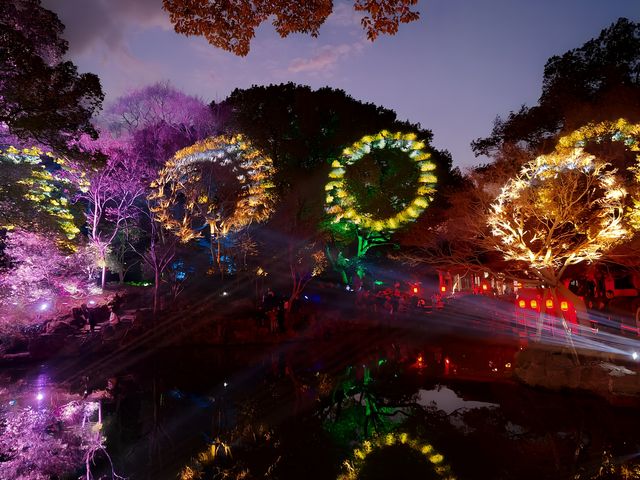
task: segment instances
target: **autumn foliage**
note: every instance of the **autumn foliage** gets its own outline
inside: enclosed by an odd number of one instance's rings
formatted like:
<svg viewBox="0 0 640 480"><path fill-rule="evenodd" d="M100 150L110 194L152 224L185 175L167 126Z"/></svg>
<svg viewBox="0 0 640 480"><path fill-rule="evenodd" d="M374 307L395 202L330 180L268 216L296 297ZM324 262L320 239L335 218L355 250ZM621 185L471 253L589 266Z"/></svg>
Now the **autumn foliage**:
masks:
<svg viewBox="0 0 640 480"><path fill-rule="evenodd" d="M333 0L296 1L292 0L235 0L222 2L207 0L163 0L163 6L169 13L176 32L188 35L204 36L210 44L244 57L249 53L251 40L255 35L255 29L272 16L275 29L283 38L292 33L304 33L316 37L320 28L333 10ZM417 4L417 0L354 0L354 7L356 11L364 13L361 23L369 39L374 40L381 34L395 34L400 24L414 21L419 18L419 13L410 8Z"/></svg>

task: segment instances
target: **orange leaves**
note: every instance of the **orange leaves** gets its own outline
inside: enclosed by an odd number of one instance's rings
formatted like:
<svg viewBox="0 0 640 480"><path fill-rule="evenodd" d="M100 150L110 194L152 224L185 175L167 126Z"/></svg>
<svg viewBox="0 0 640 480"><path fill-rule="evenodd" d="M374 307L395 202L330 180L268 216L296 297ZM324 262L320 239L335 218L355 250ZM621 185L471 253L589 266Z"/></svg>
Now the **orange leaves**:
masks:
<svg viewBox="0 0 640 480"><path fill-rule="evenodd" d="M333 0L228 0L223 2L210 0L163 0L163 8L168 12L176 32L189 36L193 35L205 37L210 44L240 56L245 56L249 53L251 41L255 35L255 28L273 16L273 25L282 38L292 33L305 33L315 37L319 32L319 28L333 11ZM417 0L355 0L354 9L368 14L361 21L369 39L373 41L381 34L394 35L398 30L399 24L415 21L419 18L419 13L410 8L417 4Z"/></svg>
<svg viewBox="0 0 640 480"><path fill-rule="evenodd" d="M368 14L363 18L361 22L369 40L374 41L381 34L393 35L397 33L400 23L408 23L419 19L419 12L411 10L411 7L417 4L418 0L356 0L354 6L356 11L364 12Z"/></svg>

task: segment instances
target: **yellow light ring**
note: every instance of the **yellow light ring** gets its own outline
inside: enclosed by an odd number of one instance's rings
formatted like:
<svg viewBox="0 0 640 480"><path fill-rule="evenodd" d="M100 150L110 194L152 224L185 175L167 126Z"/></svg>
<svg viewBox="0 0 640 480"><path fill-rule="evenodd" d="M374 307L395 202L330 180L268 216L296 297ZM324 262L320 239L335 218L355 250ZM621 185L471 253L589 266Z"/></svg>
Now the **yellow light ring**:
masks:
<svg viewBox="0 0 640 480"><path fill-rule="evenodd" d="M629 151L634 152L636 156L635 163L629 170L634 173L636 182L640 184L640 124L636 123L630 123L625 119L621 118L615 121L605 121L597 123L590 123L559 139L555 150L559 153L563 153L577 147L583 147L590 141L594 141L598 142L607 139L614 141L623 143ZM632 226L636 229L640 229L640 199L636 195L633 199L633 206L626 212L629 218Z"/></svg>
<svg viewBox="0 0 640 480"><path fill-rule="evenodd" d="M274 198L272 177L274 172L273 161L255 148L241 135L211 137L179 151L165 165L152 185L154 189L148 198L154 202L153 215L166 228L175 232L184 243L200 236L191 227L194 217L201 216L208 224L223 224L226 231L239 230L253 222L265 221L273 211ZM196 188L196 184L201 178L197 167L204 163L214 163L230 169L240 186L240 194L235 204L233 212L225 218L220 218L219 209L208 196ZM172 209L180 196L184 197L184 213L182 218L175 218Z"/></svg>
<svg viewBox="0 0 640 480"><path fill-rule="evenodd" d="M389 434L376 436L370 440L365 440L360 447L355 449L353 453L352 458L343 462L344 473L338 476L338 480L356 480L369 455L377 450L394 445L405 445L425 456L433 466L434 470L439 477L448 480L455 480L456 478L453 474L449 465L444 462L444 456L436 451L436 449L430 444L421 442L412 438L406 433L387 433Z"/></svg>
<svg viewBox="0 0 640 480"><path fill-rule="evenodd" d="M375 135L367 135L349 147L344 149L341 157L332 162L329 180L325 187L325 209L333 218L333 222L347 221L365 229L380 231L391 231L399 228L404 224L416 220L428 206L432 198L437 180L433 172L437 166L430 160L431 155L423 151L425 147L424 143L417 140L416 134L392 133L384 130ZM348 167L354 164L364 156L374 149L392 148L400 150L406 153L416 164L420 173L415 197L407 207L393 216L386 219L374 219L371 214L364 214L357 211L357 200L348 190L344 176Z"/></svg>
<svg viewBox="0 0 640 480"><path fill-rule="evenodd" d="M605 139L621 142L631 151L636 152L640 152L640 124L633 124L622 118L615 121L605 121L597 123L590 123L578 129L567 135L560 137L554 150L558 153L566 153L567 151L577 147L584 147L588 141L601 141Z"/></svg>

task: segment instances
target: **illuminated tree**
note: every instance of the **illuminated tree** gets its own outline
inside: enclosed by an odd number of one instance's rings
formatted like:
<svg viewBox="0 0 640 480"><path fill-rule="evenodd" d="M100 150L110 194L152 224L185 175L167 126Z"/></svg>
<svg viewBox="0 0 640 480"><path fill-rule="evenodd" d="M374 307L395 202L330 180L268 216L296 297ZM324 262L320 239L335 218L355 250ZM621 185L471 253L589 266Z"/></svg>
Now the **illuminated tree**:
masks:
<svg viewBox="0 0 640 480"><path fill-rule="evenodd" d="M38 148L17 149L12 146L0 151L0 167L2 171L0 178L0 228L10 229L19 228L50 233L61 241L73 240L80 232L66 192L69 188L68 182L56 174L57 165L51 153L46 154ZM48 167L43 160L48 158Z"/></svg>
<svg viewBox="0 0 640 480"><path fill-rule="evenodd" d="M160 222L155 216L153 212L154 208L151 204L152 200L147 199L147 207L144 211L144 215L147 217L148 225L145 229L146 237L146 248L142 249L129 242L130 247L138 254L147 268L152 271L154 284L153 307L154 316L160 308L160 292L162 276L176 256L177 250L177 245L180 239L175 233L165 230Z"/></svg>
<svg viewBox="0 0 640 480"><path fill-rule="evenodd" d="M584 303L561 284L561 278L569 266L598 259L607 251L629 237L630 231L625 215L625 204L627 192L615 174L605 163L586 153L578 146L570 154L556 153L540 157L524 166L518 176L507 183L493 205L488 218L488 223L497 239L496 247L508 259L525 262L530 268L531 273L552 289L554 295L560 292L564 298L568 298L584 313Z"/></svg>
<svg viewBox="0 0 640 480"><path fill-rule="evenodd" d="M343 273L343 280L347 280L345 270L353 266L364 257L370 248L388 243L393 232L418 218L427 207L435 192L435 164L430 160L431 154L424 151L426 144L417 140L416 134L391 133L384 130L377 134L366 136L343 151L342 156L332 162L332 169L329 174L330 181L325 185L326 197L326 211L330 218L329 229L335 235L344 239L355 236L357 243L355 262L343 256L336 258L333 262Z"/></svg>
<svg viewBox="0 0 640 480"><path fill-rule="evenodd" d="M240 135L232 137L220 136L203 141L179 151L166 164L153 184L155 189L149 198L156 203L152 211L163 227L177 235L183 243L202 237L202 230L208 228L212 253L220 267L222 241L230 232L242 230L253 222L262 222L269 217L273 209L274 201L272 177L273 171L272 161L249 143ZM214 242L217 250L214 255Z"/></svg>
<svg viewBox="0 0 640 480"><path fill-rule="evenodd" d="M91 285L85 271L88 261L82 249L75 253L61 250L55 240L45 235L20 229L16 229L7 233L4 239L3 253L5 265L0 271L0 306L16 306L25 307L34 302L44 302L51 307L58 296L71 296L85 294L90 291Z"/></svg>
<svg viewBox="0 0 640 480"><path fill-rule="evenodd" d="M292 282L292 288L287 307L288 311L291 311L294 301L298 300L308 283L315 277L319 276L326 269L328 262L324 251L323 251L321 242L306 244L296 250L291 244L289 247L289 265Z"/></svg>
<svg viewBox="0 0 640 480"><path fill-rule="evenodd" d="M179 150L209 135L217 128L210 108L200 99L185 94L166 83L157 83L130 92L119 98L107 108L98 142L85 142L85 147L107 158L104 167L96 169L77 168L85 177L77 179L89 185L84 197L94 215L88 218L90 236L100 251L106 252L111 267L104 261L100 261L104 275L107 267L118 272L121 284L127 269L139 262L131 258L131 253L135 252L156 277L161 278L166 266L164 260L167 249L175 252L173 247L158 236L156 225L149 221L148 204L140 200L150 193L149 185L165 162ZM158 304L156 291L154 305ZM144 248L139 242L147 242Z"/></svg>
<svg viewBox="0 0 640 480"><path fill-rule="evenodd" d="M106 157L103 165L92 165L66 160L63 165L63 173L77 188L75 200L83 203L86 207L87 234L98 255L98 265L101 269L101 287L105 288L108 255L114 241L127 221L135 217L138 211L136 205L139 199L143 198L147 191L144 179L147 171L147 166L137 161L136 153L126 144L105 134L95 141L83 138L83 149L94 155Z"/></svg>
<svg viewBox="0 0 640 480"><path fill-rule="evenodd" d="M110 132L111 137L128 146L131 151L135 152L138 164L148 166L150 181L156 176L158 170L179 150L186 147L215 133L218 127L211 109L200 99L186 94L176 89L167 83L156 83L128 93L119 98L105 111L106 123L104 130Z"/></svg>
<svg viewBox="0 0 640 480"><path fill-rule="evenodd" d="M171 21L177 33L204 36L210 44L244 57L249 53L251 39L255 36L255 29L270 17L274 18L272 23L282 38L292 33L306 33L316 37L321 26L333 10L333 0L319 0L302 2L293 0L238 0L223 2L208 0L163 0L163 8L169 12ZM419 19L419 13L410 8L417 4L417 0L354 0L354 9L365 14L361 21L369 39L374 40L381 34L396 34L400 23L408 23Z"/></svg>

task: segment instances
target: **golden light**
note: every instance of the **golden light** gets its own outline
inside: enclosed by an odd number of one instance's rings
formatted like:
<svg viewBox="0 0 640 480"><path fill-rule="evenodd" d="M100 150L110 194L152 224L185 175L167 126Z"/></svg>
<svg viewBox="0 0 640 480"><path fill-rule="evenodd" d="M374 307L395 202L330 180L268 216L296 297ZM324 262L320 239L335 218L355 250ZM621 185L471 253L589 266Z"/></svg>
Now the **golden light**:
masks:
<svg viewBox="0 0 640 480"><path fill-rule="evenodd" d="M455 480L456 478L453 474L449 465L444 464L444 457L441 453L437 452L431 444L421 442L412 438L406 433L389 433L385 435L379 435L370 440L364 441L361 447L354 450L352 459L343 461L344 473L338 476L338 480L356 480L369 455L372 453L390 446L398 444L404 445L418 452L428 459L437 475L443 479L448 480Z"/></svg>
<svg viewBox="0 0 640 480"><path fill-rule="evenodd" d="M334 224L345 220L362 228L379 232L396 230L404 224L414 221L428 206L432 198L437 180L433 172L437 166L430 160L431 155L423 151L425 144L416 140L416 135L412 133L406 134L399 132L393 133L383 130L377 134L365 136L351 146L344 149L341 157L333 161L331 165L332 169L329 174L330 181L325 185L326 197L325 211L332 216ZM358 212L356 198L347 191L344 177L348 168L373 150L383 148L397 149L406 153L415 163L420 172L415 198L410 201L407 207L393 216L385 219L375 218L371 214Z"/></svg>
<svg viewBox="0 0 640 480"><path fill-rule="evenodd" d="M159 177L152 183L154 191L147 197L155 203L152 209L154 216L165 228L174 232L185 243L202 235L193 226L196 221L209 225L212 236L223 237L232 231L238 231L252 223L265 221L272 213L275 201L274 186L272 179L274 171L272 160L255 148L241 135L212 137L177 152L159 173ZM222 207L214 195L202 190L202 165L214 164L227 171L239 184L238 195L233 200L234 205L231 211ZM179 203L182 207L181 218L176 218L175 208Z"/></svg>
<svg viewBox="0 0 640 480"><path fill-rule="evenodd" d="M580 148L575 148L568 154L555 153L541 156L524 166L517 177L507 182L491 207L487 222L498 241L498 247L507 259L525 261L535 269L556 269L563 265L598 259L602 253L629 235L624 216L626 192L615 174L605 163L586 153Z"/></svg>

